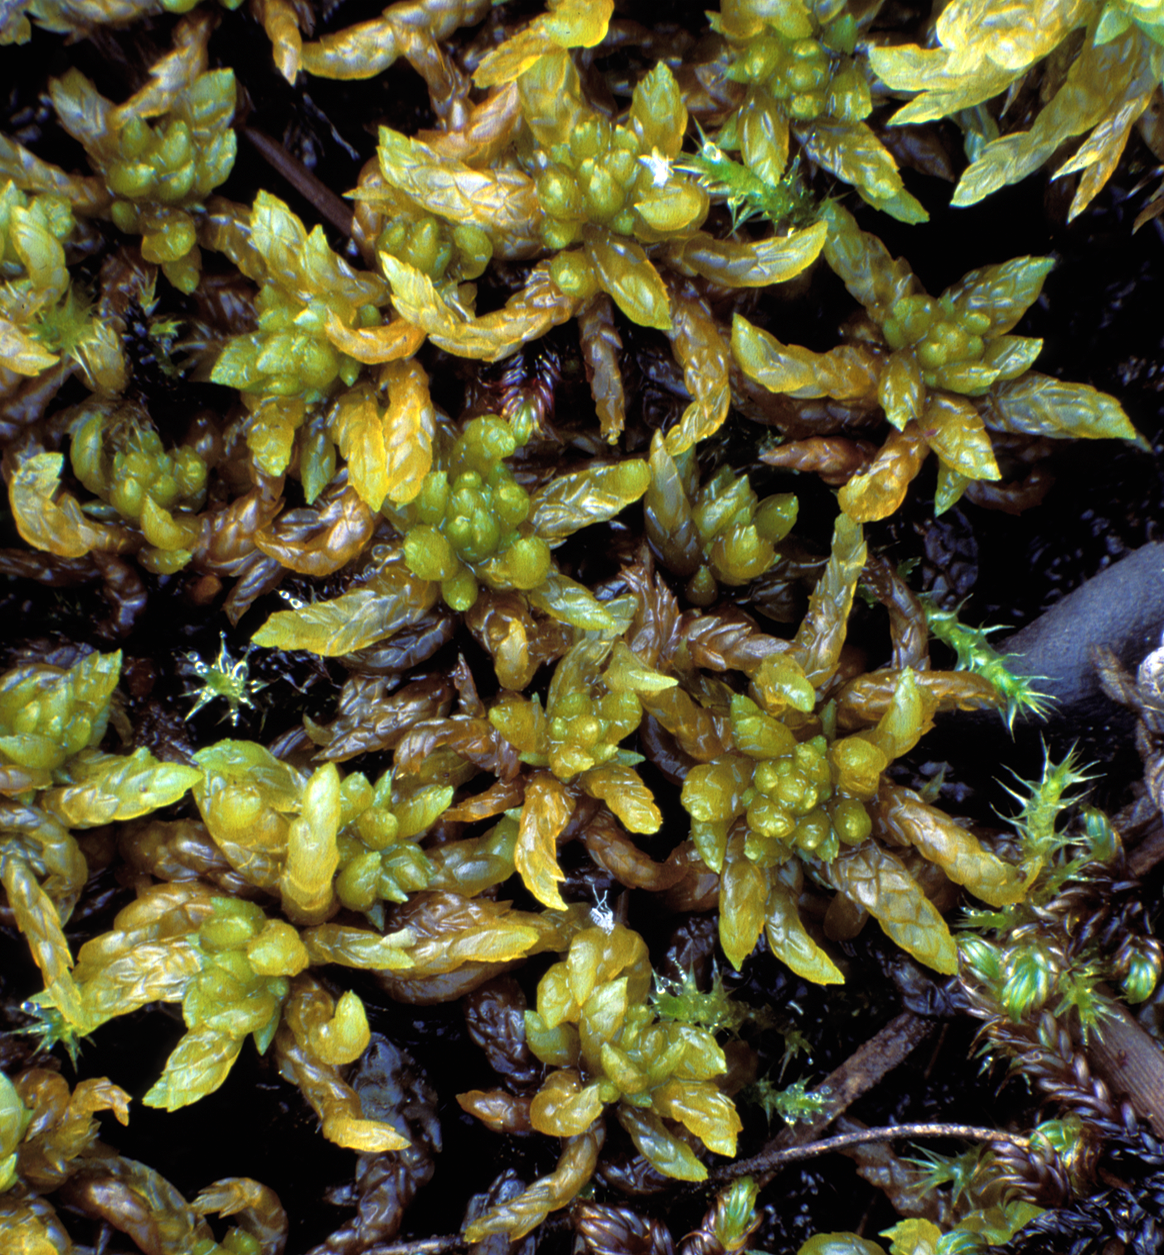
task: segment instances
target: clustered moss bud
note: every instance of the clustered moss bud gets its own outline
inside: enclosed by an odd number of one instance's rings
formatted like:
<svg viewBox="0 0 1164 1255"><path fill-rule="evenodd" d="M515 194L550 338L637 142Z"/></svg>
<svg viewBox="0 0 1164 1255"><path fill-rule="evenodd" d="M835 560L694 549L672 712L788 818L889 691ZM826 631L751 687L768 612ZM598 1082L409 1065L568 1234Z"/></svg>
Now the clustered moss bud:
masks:
<svg viewBox="0 0 1164 1255"><path fill-rule="evenodd" d="M708 214L708 193L671 166L682 145L687 112L671 71L661 62L636 89L631 115L626 125L612 124L604 115L580 105L573 123L562 134L541 136L547 145L535 155L537 200L546 214L540 231L548 248L563 249L579 241L585 225L605 227L617 235L638 237L648 240L696 228Z"/></svg>
<svg viewBox="0 0 1164 1255"><path fill-rule="evenodd" d="M491 414L471 420L453 446L447 468L428 472L418 495L402 512L409 521L404 542L404 558L410 570L419 577L440 582L445 603L459 612L469 609L476 600L480 578L494 587L534 589L546 579L552 561L549 546L525 525L530 511L530 498L504 462L530 434L522 426L523 412L516 427Z"/></svg>
<svg viewBox="0 0 1164 1255"><path fill-rule="evenodd" d="M442 218L432 214L419 217L400 215L391 219L380 232L375 243L376 252L384 252L422 272L435 283L468 281L478 278L486 270L493 256L492 242L484 231L470 224L452 225Z"/></svg>

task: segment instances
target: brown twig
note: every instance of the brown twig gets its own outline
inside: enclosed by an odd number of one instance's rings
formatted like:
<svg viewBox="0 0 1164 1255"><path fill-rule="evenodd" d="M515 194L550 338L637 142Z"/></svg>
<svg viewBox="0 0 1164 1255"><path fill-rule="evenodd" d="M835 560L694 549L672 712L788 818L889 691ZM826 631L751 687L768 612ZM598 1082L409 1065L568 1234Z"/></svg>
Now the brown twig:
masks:
<svg viewBox="0 0 1164 1255"><path fill-rule="evenodd" d="M1117 999L1116 995L1102 984L1098 990L1108 996L1107 1014L1085 1045L1095 1070L1116 1098L1127 1094L1138 1114L1150 1122L1157 1136L1164 1135L1164 1051Z"/></svg>
<svg viewBox="0 0 1164 1255"><path fill-rule="evenodd" d="M827 1077L815 1092L828 1095L828 1103L811 1122L786 1129L769 1142L757 1156L746 1162L753 1165L771 1160L771 1168L743 1168L739 1171L732 1165L712 1174L710 1180L731 1179L749 1170L774 1175L786 1160L780 1158L785 1151L812 1142L859 1097L877 1084L906 1058L934 1030L934 1022L904 1011L865 1043Z"/></svg>
<svg viewBox="0 0 1164 1255"><path fill-rule="evenodd" d="M817 1092L827 1094L829 1102L812 1121L781 1132L765 1150L814 1141L843 1112L859 1097L877 1084L934 1031L935 1023L908 1012L903 1012L889 1023L825 1078Z"/></svg>
<svg viewBox="0 0 1164 1255"><path fill-rule="evenodd" d="M1164 826L1156 825L1148 830L1137 845L1128 853L1128 867L1136 877L1142 879L1159 863L1164 860Z"/></svg>
<svg viewBox="0 0 1164 1255"><path fill-rule="evenodd" d="M763 1152L751 1159L732 1164L712 1176L716 1180L730 1180L745 1175L767 1176L785 1164L871 1142L884 1142L901 1138L948 1137L977 1141L1012 1143L1025 1150L1031 1145L1028 1137L999 1130L969 1125L938 1123L916 1123L865 1129L837 1135L811 1143Z"/></svg>
<svg viewBox="0 0 1164 1255"><path fill-rule="evenodd" d="M443 1252L464 1248L470 1245L461 1234L450 1234L428 1239L377 1245L366 1248L364 1255L439 1255Z"/></svg>
<svg viewBox="0 0 1164 1255"><path fill-rule="evenodd" d="M240 132L265 161L293 186L298 193L311 203L327 222L345 235L351 237L353 212L349 206L280 144L262 131L250 126L243 126Z"/></svg>

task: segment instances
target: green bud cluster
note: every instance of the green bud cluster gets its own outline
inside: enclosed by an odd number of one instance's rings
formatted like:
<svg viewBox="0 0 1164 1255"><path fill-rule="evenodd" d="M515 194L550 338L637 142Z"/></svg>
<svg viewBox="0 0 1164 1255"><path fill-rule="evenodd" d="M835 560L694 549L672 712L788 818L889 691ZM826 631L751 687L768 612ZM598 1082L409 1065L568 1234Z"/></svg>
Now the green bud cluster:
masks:
<svg viewBox="0 0 1164 1255"><path fill-rule="evenodd" d="M268 921L261 908L251 902L225 898L217 900L215 914L205 922L193 940L201 959L201 969L188 984L182 999L183 1018L189 1030L206 1029L237 1041L252 1033L260 1053L265 1052L274 1036L289 989L288 974L266 975L266 951L279 952L286 948L281 933L293 934L293 927L281 921Z"/></svg>
<svg viewBox="0 0 1164 1255"><path fill-rule="evenodd" d="M871 822L863 804L857 798L837 797L824 736L797 745L790 756L758 763L753 770L752 789L745 792L746 814L750 832L745 851L753 861L771 863L783 861L793 849L830 861L837 854L841 842L857 845L870 834Z"/></svg>
<svg viewBox="0 0 1164 1255"><path fill-rule="evenodd" d="M98 745L108 726L111 696L120 674L121 653L106 655L91 653L68 671L50 665L30 664L7 672L0 686L0 752L6 761L30 768L56 770L81 750Z"/></svg>
<svg viewBox="0 0 1164 1255"><path fill-rule="evenodd" d="M377 252L385 252L420 271L435 283L468 281L478 278L486 269L492 259L493 249L488 235L478 227L468 224L453 225L437 215L428 215L418 218L401 215L391 219L379 234L375 245Z"/></svg>
<svg viewBox="0 0 1164 1255"><path fill-rule="evenodd" d="M548 738L548 763L557 778L565 780L610 760L619 753L619 742L635 731L641 721L642 707L636 693L629 691L609 691L597 697L583 691L573 691L555 703L547 724Z"/></svg>
<svg viewBox="0 0 1164 1255"><path fill-rule="evenodd" d="M139 521L148 502L166 512L183 505L198 510L206 497L207 464L192 448L180 447L166 452L160 437L139 411L111 411L100 407L82 422L74 437L70 454L74 472L87 489L127 520Z"/></svg>
<svg viewBox="0 0 1164 1255"><path fill-rule="evenodd" d="M215 382L227 382L247 392L269 396L303 396L316 400L339 378L350 388L359 376L359 364L331 344L324 334L329 310L325 298L312 299L307 305L274 284L265 284L256 301L259 331L232 340L216 365ZM381 321L378 311L371 306L364 311L359 325L376 325Z"/></svg>
<svg viewBox="0 0 1164 1255"><path fill-rule="evenodd" d="M200 75L165 116L154 123L133 115L97 156L97 163L115 198L111 211L114 222L123 232L142 235L141 251L145 260L161 265L168 279L183 292L192 292L198 283L200 260L195 219L186 209L202 202L230 173L236 156L237 138L231 126L235 107L235 78L232 70L218 70Z"/></svg>
<svg viewBox="0 0 1164 1255"><path fill-rule="evenodd" d="M644 499L647 536L662 563L675 574L687 578L686 597L696 605L711 605L718 597L718 584L742 586L766 572L776 560L776 545L788 535L797 519L798 501L794 494L777 494L759 500L746 476L738 476L725 467L701 485L694 447L672 457L660 436L654 438L651 449L651 480Z"/></svg>
<svg viewBox="0 0 1164 1255"><path fill-rule="evenodd" d="M894 350L912 349L926 385L964 392L968 376L965 367L982 361L986 347L985 337L991 329L991 317L984 312L959 308L954 298L947 293L937 300L922 293L902 297L894 303L882 327L886 340Z"/></svg>
<svg viewBox="0 0 1164 1255"><path fill-rule="evenodd" d="M812 37L789 39L776 32L770 32L748 42L734 63L729 76L735 80L764 88L775 98L783 102L789 117L799 121L810 121L825 111L832 69L829 52L818 40Z"/></svg>
<svg viewBox="0 0 1164 1255"><path fill-rule="evenodd" d="M759 501L746 476L738 476L725 466L700 488L693 503L693 520L701 541L711 575L720 582L732 586L745 584L766 571L776 559L774 545L788 535L797 520L798 502L794 494L776 494ZM694 457L691 450L682 457Z"/></svg>
<svg viewBox="0 0 1164 1255"><path fill-rule="evenodd" d="M337 840L340 863L334 891L345 908L368 913L381 900L404 903L409 893L426 889L433 874L433 866L414 839L423 835L439 815L449 806L454 792L453 786L425 786L410 794L394 798L392 773L388 772L373 786L362 773L351 773L341 783L341 827Z"/></svg>
<svg viewBox="0 0 1164 1255"><path fill-rule="evenodd" d="M586 223L604 227L621 236L636 235L648 241L699 227L709 208L706 191L671 167L671 159L680 152L687 114L671 73L663 63L637 87L628 125L616 125L597 112L583 109L567 133L540 155L536 195L546 215L541 230L547 248L563 249L579 241Z"/></svg>
<svg viewBox="0 0 1164 1255"><path fill-rule="evenodd" d="M0 187L0 276L5 282L4 308L16 297L27 299L46 292L59 295L69 283L62 246L77 225L70 204L64 197L49 193L43 193L28 197L10 181Z"/></svg>
<svg viewBox="0 0 1164 1255"><path fill-rule="evenodd" d="M714 868L722 859L729 827L742 816L747 820L745 855L762 868L778 866L797 854L831 862L843 844L858 845L871 834L871 820L861 799L846 794L837 765L831 759L828 740L821 734L798 743L792 729L740 694L731 702L731 726L738 753L722 756L690 772L681 795L682 804L692 817L692 838L705 861Z"/></svg>
<svg viewBox="0 0 1164 1255"><path fill-rule="evenodd" d="M330 248L320 226L308 232L300 219L282 202L265 191L258 193L247 224L223 214L213 235L213 246L239 264L248 256L251 266L261 262L262 285L255 303L259 330L230 338L224 346L211 372L211 381L262 397L302 397L307 403L322 400L338 377L350 388L359 376L360 364L331 344L327 332L331 318L351 329L378 326L382 320L378 305L387 303L387 290L382 280L367 272L356 272Z"/></svg>
<svg viewBox="0 0 1164 1255"><path fill-rule="evenodd" d="M504 462L529 436L521 414L515 427L492 414L473 419L454 443L446 468L428 472L418 495L402 512L408 523L404 544L405 563L418 578L440 581L445 602L456 611L467 611L477 599L479 579L497 588L534 589L544 581L551 567L550 547L526 525L531 500Z"/></svg>
<svg viewBox="0 0 1164 1255"><path fill-rule="evenodd" d="M544 1063L555 1068L531 1103L531 1123L540 1133L570 1137L588 1128L608 1104L618 1103L617 1115L644 1156L671 1176L687 1180L705 1180L706 1170L687 1145L670 1131L662 1120L677 1120L714 1152L734 1155L741 1122L732 1103L711 1080L727 1071L727 1061L712 1032L695 1026L658 1020L648 1000L652 977L646 945L639 935L617 924L607 935L597 928L584 929L571 940L568 958L552 966L538 984L537 1010L525 1012L526 1038L533 1053Z"/></svg>

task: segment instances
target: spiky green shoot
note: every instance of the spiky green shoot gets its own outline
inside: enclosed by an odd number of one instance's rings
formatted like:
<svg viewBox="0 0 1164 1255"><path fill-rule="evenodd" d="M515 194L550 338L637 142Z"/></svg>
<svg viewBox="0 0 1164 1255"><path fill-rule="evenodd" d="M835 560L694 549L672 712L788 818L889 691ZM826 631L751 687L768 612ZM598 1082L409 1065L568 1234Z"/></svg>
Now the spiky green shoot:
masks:
<svg viewBox="0 0 1164 1255"><path fill-rule="evenodd" d="M732 216L733 230L754 217L763 217L776 225L804 226L815 220L817 209L811 195L800 182L795 160L779 182L771 182L728 156L718 143L707 136L700 130L700 148L696 154L684 156L676 165L677 170L693 175L711 196L724 200Z"/></svg>
<svg viewBox="0 0 1164 1255"><path fill-rule="evenodd" d="M1034 683L1044 677L1017 676L1008 666L1008 658L993 648L986 639L987 635L1002 630L999 626L968 627L960 622L956 611L941 610L924 596L922 602L931 635L954 650L958 658L956 669L967 670L984 677L995 687L1006 702L1005 710L1000 713L1012 734L1016 713L1030 714L1039 719L1045 719L1053 697L1035 690Z"/></svg>
<svg viewBox="0 0 1164 1255"><path fill-rule="evenodd" d="M265 687L265 683L249 680L249 651L237 660L230 655L223 632L219 654L213 663L208 663L192 652L186 659L190 672L201 681L201 687L187 691L196 698L185 718L188 722L204 706L220 698L227 703L232 726L237 726L240 708L244 706L255 708L250 695Z"/></svg>
<svg viewBox="0 0 1164 1255"><path fill-rule="evenodd" d="M742 1097L762 1109L770 1126L773 1117L777 1116L788 1124L812 1121L830 1105L832 1097L827 1088L809 1091L805 1080L799 1080L784 1088L777 1087L768 1077L762 1077L744 1090Z"/></svg>

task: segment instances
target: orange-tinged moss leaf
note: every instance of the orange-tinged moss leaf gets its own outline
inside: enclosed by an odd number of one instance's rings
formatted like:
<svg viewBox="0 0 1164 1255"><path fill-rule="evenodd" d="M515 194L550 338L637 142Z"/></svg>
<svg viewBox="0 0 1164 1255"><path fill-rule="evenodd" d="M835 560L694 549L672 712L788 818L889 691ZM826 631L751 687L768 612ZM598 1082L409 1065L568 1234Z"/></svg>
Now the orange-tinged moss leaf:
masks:
<svg viewBox="0 0 1164 1255"><path fill-rule="evenodd" d="M466 1227L464 1234L466 1242L475 1243L492 1234L507 1234L512 1241L523 1237L543 1222L551 1211L564 1207L572 1200L592 1177L605 1136L601 1123L597 1123L584 1133L567 1140L555 1171L548 1176L538 1179L518 1198L497 1205Z"/></svg>
<svg viewBox="0 0 1164 1255"><path fill-rule="evenodd" d="M985 425L971 401L946 393L930 393L919 425L925 441L947 467L970 480L999 480L1001 475Z"/></svg>
<svg viewBox="0 0 1164 1255"><path fill-rule="evenodd" d="M1127 92L1137 95L1151 88L1153 76L1149 67L1149 44L1135 27L1102 46L1086 40L1076 59L1072 62L1066 80L1052 101L1042 109L1029 131L1014 132L990 142L961 177L951 203L959 207L974 204L1006 184L1020 181L1050 158L1062 142L1099 124Z"/></svg>
<svg viewBox="0 0 1164 1255"><path fill-rule="evenodd" d="M48 352L35 340L7 319L0 317L0 366L23 376L35 376L57 363L60 358Z"/></svg>
<svg viewBox="0 0 1164 1255"><path fill-rule="evenodd" d="M908 753L933 726L933 718L938 706L938 699L927 689L919 685L913 670L906 668L900 673L888 706L875 728L864 736L891 761Z"/></svg>
<svg viewBox="0 0 1164 1255"><path fill-rule="evenodd" d="M302 39L298 25L296 6L289 0L255 0L254 10L272 44L272 52L276 67L289 83L294 84L302 63Z"/></svg>
<svg viewBox="0 0 1164 1255"><path fill-rule="evenodd" d="M443 156L430 145L382 126L378 151L382 171L389 184L410 196L430 212L456 223L478 226L490 236L498 256L508 259L527 257L540 250L539 224L543 215L533 179L515 167L481 170Z"/></svg>
<svg viewBox="0 0 1164 1255"><path fill-rule="evenodd" d="M436 420L435 411L430 398L428 376L418 362L409 360L389 363L381 370L381 381L388 387L389 403L383 421L387 455L386 473L388 498L396 504L408 503L420 493L424 477L431 470Z"/></svg>
<svg viewBox="0 0 1164 1255"><path fill-rule="evenodd" d="M583 1059L591 1072L601 1072L601 1048L603 1043L618 1040L625 1024L630 1004L628 992L629 977L623 977L598 984L584 1002L579 1020L579 1027Z"/></svg>
<svg viewBox="0 0 1164 1255"><path fill-rule="evenodd" d="M84 751L69 762L69 775L74 783L44 791L40 803L70 828L96 827L112 821L132 819L174 803L203 778L202 770L178 763L160 762L142 747L129 756L104 754L96 750Z"/></svg>
<svg viewBox="0 0 1164 1255"><path fill-rule="evenodd" d="M809 683L818 688L832 678L838 664L847 628L847 621L859 577L866 561L867 551L860 525L843 514L836 519L830 559L811 597L809 609L793 643L792 655Z"/></svg>
<svg viewBox="0 0 1164 1255"><path fill-rule="evenodd" d="M330 310L325 333L335 347L363 364L377 365L412 356L424 341L425 333L402 318L396 318L383 326L364 328L349 328Z"/></svg>
<svg viewBox="0 0 1164 1255"><path fill-rule="evenodd" d="M310 75L343 80L371 78L391 66L399 56L406 56L420 43L424 46L445 39L461 26L480 22L489 12L490 0L399 0L388 6L380 17L329 34L303 47L303 67Z"/></svg>
<svg viewBox="0 0 1164 1255"><path fill-rule="evenodd" d="M764 924L766 937L772 953L802 978L818 984L844 983L844 977L828 955L814 940L802 924L792 892L774 881L770 889L765 908Z"/></svg>
<svg viewBox="0 0 1164 1255"><path fill-rule="evenodd" d="M603 800L630 832L654 833L662 826L662 817L650 791L632 768L613 763L608 763L585 772L578 778L582 788L593 797Z"/></svg>
<svg viewBox="0 0 1164 1255"><path fill-rule="evenodd" d="M1058 438L1107 438L1143 441L1117 399L1088 385L1068 382L1031 371L1017 379L995 385L983 400L984 416L988 426L1001 431Z"/></svg>
<svg viewBox="0 0 1164 1255"><path fill-rule="evenodd" d="M939 711L996 709L1005 705L1005 699L985 676L966 671L927 671L915 673L914 683L931 694ZM862 676L848 683L837 696L838 727L848 729L874 722L882 717L893 698L899 673L891 669ZM834 747L844 742L837 740Z"/></svg>
<svg viewBox="0 0 1164 1255"><path fill-rule="evenodd" d="M632 1000L644 999L651 986L651 972L646 944L640 935L622 925L616 925L611 933L607 934L597 927L586 928L573 938L565 964L570 990L579 1007L584 1006L598 984L609 981L622 973L634 979L628 993Z"/></svg>
<svg viewBox="0 0 1164 1255"><path fill-rule="evenodd" d="M672 323L670 335L676 360L684 367L684 381L693 399L676 427L666 434L666 449L675 456L718 431L726 419L731 401L729 348L705 301L695 296L677 291L672 294Z"/></svg>
<svg viewBox="0 0 1164 1255"><path fill-rule="evenodd" d="M551 1031L557 1029L562 1023L576 1021L580 1003L571 986L567 964L560 962L551 967L539 982L537 992L537 1012L542 1028ZM586 991L587 995L593 987L593 977Z"/></svg>
<svg viewBox="0 0 1164 1255"><path fill-rule="evenodd" d="M1058 168L1053 176L1055 180L1077 172L1083 172L1069 210L1067 221L1071 221L1081 213L1106 183L1117 166L1131 132L1131 128L1146 111L1154 95L1157 84L1153 82L1137 93L1138 82L1132 85L1117 109L1105 118L1071 159Z"/></svg>
<svg viewBox="0 0 1164 1255"><path fill-rule="evenodd" d="M927 804L913 792L898 786L885 785L869 809L874 823L874 832L883 831L897 840L908 840L930 861L941 867L949 878L992 906L999 907L1023 901L1030 879L1021 869L1005 862L983 847L975 837L943 812Z"/></svg>
<svg viewBox="0 0 1164 1255"><path fill-rule="evenodd" d="M371 389L367 383L360 383L340 396L331 415L330 430L341 455L347 463L350 481L362 500L374 511L379 510L388 492L389 482L387 462L388 456L382 416Z"/></svg>
<svg viewBox="0 0 1164 1255"><path fill-rule="evenodd" d="M95 548L103 548L103 529L91 524L82 513L76 499L70 494L59 491L64 455L59 453L39 453L26 458L20 462L9 483L10 504L19 535L27 544L65 558L80 558Z"/></svg>
<svg viewBox="0 0 1164 1255"><path fill-rule="evenodd" d="M88 214L99 214L107 212L112 198L103 179L97 176L85 177L67 174L58 167L42 160L22 145L5 135L0 135L0 180L12 179L19 189L30 192L53 192L68 199L77 211Z"/></svg>
<svg viewBox="0 0 1164 1255"><path fill-rule="evenodd" d="M613 0L561 0L549 5L551 11L543 18L546 31L558 46L565 48L580 47L595 47L606 36L614 7Z"/></svg>
<svg viewBox="0 0 1164 1255"><path fill-rule="evenodd" d="M1014 79L1014 73L984 60L973 70L960 73L951 69L956 60L947 48L924 49L911 45L870 48L870 65L885 84L895 90L921 93L912 101L897 111L890 120L892 125L916 124L935 120L974 106L1002 93Z"/></svg>
<svg viewBox="0 0 1164 1255"><path fill-rule="evenodd" d="M575 805L568 787L547 772L537 772L527 785L521 816L515 856L515 864L526 886L543 905L558 910L566 908L556 885L565 878L556 858L556 839L569 821Z"/></svg>
<svg viewBox="0 0 1164 1255"><path fill-rule="evenodd" d="M984 58L1001 68L1018 72L1052 51L1071 29L1085 21L1088 7L1082 0L1037 0L1032 4L993 4L986 0L956 0L938 17L937 34L942 44L953 51L959 67L969 68Z"/></svg>
<svg viewBox="0 0 1164 1255"><path fill-rule="evenodd" d="M284 900L284 908L296 922L320 922L335 899L331 881L341 862L336 840L341 823L342 813L339 773L333 763L326 763L314 772L304 788L299 815L290 825L287 841L287 855L280 886Z"/></svg>
<svg viewBox="0 0 1164 1255"><path fill-rule="evenodd" d="M627 459L622 461L552 478L531 497L529 521L537 535L555 547L584 526L609 520L643 496L650 484L650 470L646 462L638 459Z"/></svg>
<svg viewBox="0 0 1164 1255"><path fill-rule="evenodd" d="M884 932L899 946L921 962L941 973L952 974L958 970L957 948L943 919L899 860L872 841L866 841L857 847L843 848L834 860L821 868L822 873L840 892L877 919Z"/></svg>
<svg viewBox="0 0 1164 1255"><path fill-rule="evenodd" d="M850 479L838 494L839 505L848 517L859 523L878 521L892 515L904 500L910 484L919 472L929 448L917 423L911 422L901 431L892 432L868 469Z"/></svg>
<svg viewBox="0 0 1164 1255"><path fill-rule="evenodd" d="M368 970L398 971L412 968L415 962L407 950L415 946L415 935L407 931L383 935L367 930L333 924L324 924L307 930L302 935L302 940L312 961L318 964L332 963Z"/></svg>
<svg viewBox="0 0 1164 1255"><path fill-rule="evenodd" d="M620 630L618 622L607 608L584 586L552 570L545 581L526 595L532 605L557 620L583 630L614 634Z"/></svg>
<svg viewBox="0 0 1164 1255"><path fill-rule="evenodd" d="M879 325L885 321L890 309L900 297L917 291L919 285L905 259L894 259L882 241L877 237L860 229L853 215L838 202L826 203L821 213L828 225L828 232L823 251L828 264L843 282L854 299L864 306Z"/></svg>
<svg viewBox="0 0 1164 1255"><path fill-rule="evenodd" d="M73 959L63 931L57 906L40 885L25 862L18 857L8 856L0 865L0 876L18 928L25 937L54 1004L69 1024L84 1029L87 1019L80 992L70 972L73 965Z"/></svg>
<svg viewBox="0 0 1164 1255"><path fill-rule="evenodd" d="M394 304L403 317L425 331L433 342L455 355L479 360L496 361L512 353L529 340L540 338L551 328L572 318L577 306L575 301L563 295L550 278L548 268L544 263L531 272L526 287L510 299L502 310L477 318L469 317L446 302L428 276L384 252L380 259L392 286Z"/></svg>
<svg viewBox="0 0 1164 1255"><path fill-rule="evenodd" d="M774 185L779 183L786 169L789 151L789 118L786 112L764 87L752 86L737 116L737 123L743 163L755 174L768 183Z"/></svg>
<svg viewBox="0 0 1164 1255"><path fill-rule="evenodd" d="M587 228L584 237L586 254L593 267L602 287L632 322L666 332L671 330L670 299L662 279L642 248L634 242L594 228Z"/></svg>
<svg viewBox="0 0 1164 1255"><path fill-rule="evenodd" d="M173 1111L190 1104L219 1088L226 1079L234 1062L241 1050L245 1038L235 1038L207 1025L188 1031L168 1058L162 1075L142 1099L144 1105Z"/></svg>
<svg viewBox="0 0 1164 1255"><path fill-rule="evenodd" d="M731 341L733 355L745 374L771 392L802 398L830 397L839 400L873 400L877 395L880 363L868 349L858 345L842 345L822 355L798 346L784 346L769 333L754 326L739 314L733 317Z"/></svg>
<svg viewBox="0 0 1164 1255"><path fill-rule="evenodd" d="M956 302L960 314L984 316L990 320L988 328L981 333L989 338L1009 333L1039 297L1045 280L1055 264L1053 258L1027 256L971 271L943 294Z"/></svg>
<svg viewBox="0 0 1164 1255"><path fill-rule="evenodd" d="M647 1111L620 1104L617 1114L620 1122L629 1134L640 1152L663 1174L676 1179L696 1182L706 1180L707 1170L687 1144L668 1130L659 1117Z"/></svg>
<svg viewBox="0 0 1164 1255"><path fill-rule="evenodd" d="M715 1086L707 1082L673 1080L652 1091L652 1104L654 1109L666 1118L674 1119L683 1124L714 1152L729 1157L735 1155L737 1136L743 1126L731 1100Z"/></svg>
<svg viewBox="0 0 1164 1255"><path fill-rule="evenodd" d="M567 1137L584 1133L601 1114L604 1106L599 1092L601 1087L598 1082L583 1086L579 1074L571 1070L561 1070L551 1074L532 1101L530 1112L531 1125L539 1132L553 1136Z"/></svg>
<svg viewBox="0 0 1164 1255"><path fill-rule="evenodd" d="M545 1064L556 1067L574 1066L580 1062L580 1042L577 1029L573 1024L560 1022L552 1028L547 1027L541 1015L536 1012L526 1011L524 1016L527 1042L532 1053Z"/></svg>
<svg viewBox="0 0 1164 1255"><path fill-rule="evenodd" d="M699 231L688 239L669 244L666 255L669 262L683 274L699 276L728 287L764 287L787 281L808 268L820 254L825 243L828 227L824 221L807 228L756 242L724 241Z"/></svg>
<svg viewBox="0 0 1164 1255"><path fill-rule="evenodd" d="M540 56L561 48L594 47L605 37L613 11L613 0L566 0L552 8L551 12L536 18L527 26L485 57L473 75L474 86L482 88L511 82L535 63Z"/></svg>
<svg viewBox="0 0 1164 1255"><path fill-rule="evenodd" d="M721 875L719 903L719 939L725 954L738 972L754 948L764 927L768 879L764 872L745 856L742 836L730 840Z"/></svg>
<svg viewBox="0 0 1164 1255"><path fill-rule="evenodd" d="M274 612L252 638L255 644L268 648L299 649L326 657L341 656L384 639L404 627L419 622L435 603L439 595L439 584L417 579L402 563L392 562L383 567L365 586L328 601L318 602L298 610Z"/></svg>
<svg viewBox="0 0 1164 1255"><path fill-rule="evenodd" d="M813 160L856 188L864 200L901 221L915 223L928 221L929 215L918 201L906 191L894 158L864 122L842 122L820 117L799 133L804 150Z"/></svg>

